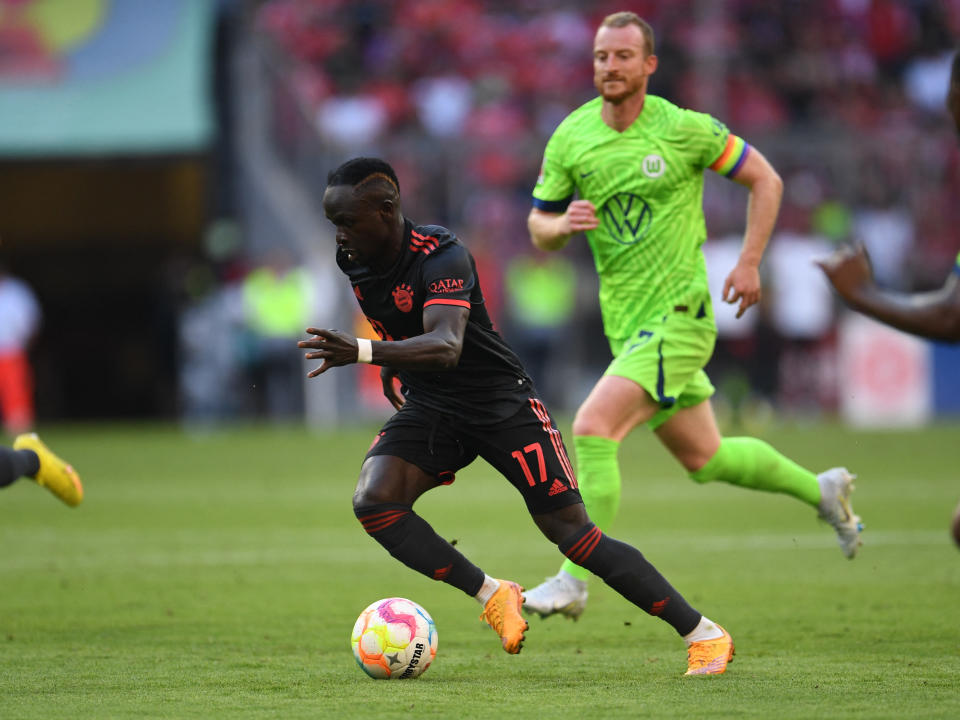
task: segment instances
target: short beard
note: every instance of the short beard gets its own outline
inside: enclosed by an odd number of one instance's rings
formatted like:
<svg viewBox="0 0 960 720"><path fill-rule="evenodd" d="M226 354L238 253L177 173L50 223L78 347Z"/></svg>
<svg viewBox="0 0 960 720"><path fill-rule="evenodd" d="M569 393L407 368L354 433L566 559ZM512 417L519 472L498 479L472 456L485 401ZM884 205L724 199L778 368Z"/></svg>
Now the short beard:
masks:
<svg viewBox="0 0 960 720"><path fill-rule="evenodd" d="M638 87L636 88L629 88L615 95L607 94L600 90L600 94L604 101L614 105L619 105L637 94L642 88Z"/></svg>
<svg viewBox="0 0 960 720"><path fill-rule="evenodd" d="M617 106L636 94L642 87L642 83L636 86L632 86L620 79L620 81L624 87L624 90L614 95L608 95L604 90L604 85L603 81L595 82L595 87L598 92L605 101Z"/></svg>

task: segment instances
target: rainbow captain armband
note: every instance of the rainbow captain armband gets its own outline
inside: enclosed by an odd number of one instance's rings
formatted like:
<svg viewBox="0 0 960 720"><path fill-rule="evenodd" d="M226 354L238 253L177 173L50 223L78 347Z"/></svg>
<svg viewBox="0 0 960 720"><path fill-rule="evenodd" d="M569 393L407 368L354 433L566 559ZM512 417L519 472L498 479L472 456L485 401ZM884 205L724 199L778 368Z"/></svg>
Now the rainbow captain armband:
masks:
<svg viewBox="0 0 960 720"><path fill-rule="evenodd" d="M955 264L954 267L954 272L959 275L960 275L960 253L958 253L957 259Z"/></svg>
<svg viewBox="0 0 960 720"><path fill-rule="evenodd" d="M725 148L718 158L709 166L710 169L726 177L730 178L734 177L747 157L750 147L743 139L731 133L728 136Z"/></svg>

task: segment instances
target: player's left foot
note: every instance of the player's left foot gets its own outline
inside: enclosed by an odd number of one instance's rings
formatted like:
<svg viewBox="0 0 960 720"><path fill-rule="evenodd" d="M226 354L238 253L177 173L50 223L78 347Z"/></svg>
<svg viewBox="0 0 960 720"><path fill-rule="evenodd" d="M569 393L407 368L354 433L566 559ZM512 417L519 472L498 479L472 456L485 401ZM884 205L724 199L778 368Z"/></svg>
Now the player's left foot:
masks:
<svg viewBox="0 0 960 720"><path fill-rule="evenodd" d="M28 433L18 436L15 440L13 446L17 451L26 449L34 451L39 458L40 468L34 479L40 486L45 487L65 503L71 506L78 506L83 498L83 488L79 477L75 470L67 463L54 454L39 438L35 433Z"/></svg>
<svg viewBox="0 0 960 720"><path fill-rule="evenodd" d="M854 488L853 481L855 477L844 468L838 467L826 471L817 476L821 491L821 500L819 504L819 517L829 523L836 531L839 545L845 557L853 560L862 544L861 533L863 527L860 517L853 512L849 497Z"/></svg>
<svg viewBox="0 0 960 720"><path fill-rule="evenodd" d="M518 654L521 650L528 624L521 614L522 596L523 588L516 583L500 579L500 586L494 594L486 604L480 618L492 627L501 638L501 642L505 651L512 654Z"/></svg>
<svg viewBox="0 0 960 720"><path fill-rule="evenodd" d="M722 674L726 669L728 663L732 662L735 651L733 641L728 632L718 625L723 634L718 638L704 641L694 642L688 647L688 669L685 675L705 675Z"/></svg>

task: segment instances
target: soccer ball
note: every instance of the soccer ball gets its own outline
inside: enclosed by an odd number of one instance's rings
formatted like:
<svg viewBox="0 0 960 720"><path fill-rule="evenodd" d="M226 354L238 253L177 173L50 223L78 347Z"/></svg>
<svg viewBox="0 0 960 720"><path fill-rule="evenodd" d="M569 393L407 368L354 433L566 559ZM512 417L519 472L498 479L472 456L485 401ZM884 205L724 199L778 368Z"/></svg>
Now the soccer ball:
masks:
<svg viewBox="0 0 960 720"><path fill-rule="evenodd" d="M418 677L429 667L436 655L438 639L435 623L425 609L413 601L402 598L386 598L372 603L358 617L352 632L352 647L354 656L361 669L369 676L376 679L404 679Z"/></svg>

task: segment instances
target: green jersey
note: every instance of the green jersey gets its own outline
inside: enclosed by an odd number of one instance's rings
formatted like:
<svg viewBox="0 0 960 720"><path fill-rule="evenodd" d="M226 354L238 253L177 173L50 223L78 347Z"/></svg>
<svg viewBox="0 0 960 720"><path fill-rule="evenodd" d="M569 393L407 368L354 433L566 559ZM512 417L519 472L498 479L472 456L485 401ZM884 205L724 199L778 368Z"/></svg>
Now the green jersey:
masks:
<svg viewBox="0 0 960 720"><path fill-rule="evenodd" d="M605 331L610 341L626 339L641 324L697 297L706 298L704 306L691 308L691 312L711 313L705 262L701 248L707 233L702 209L703 171L708 167L730 177L739 170L750 148L712 116L680 108L657 96L647 95L641 115L622 134L611 128L601 119L602 97L594 98L570 114L553 133L546 147L541 172L533 193L535 207L548 212L563 212L575 194L594 203L600 223L596 229L586 232L600 280L599 295Z"/></svg>

